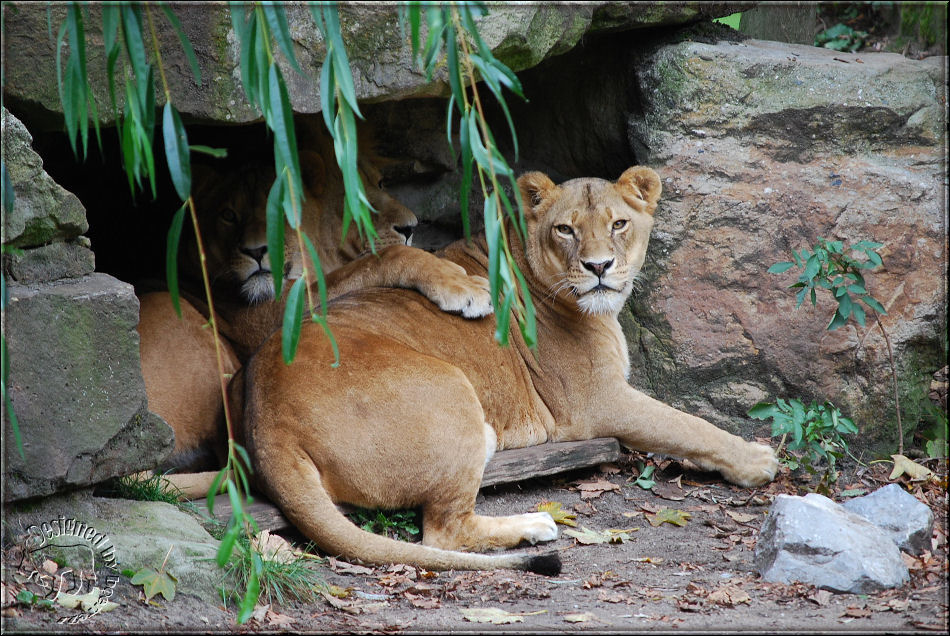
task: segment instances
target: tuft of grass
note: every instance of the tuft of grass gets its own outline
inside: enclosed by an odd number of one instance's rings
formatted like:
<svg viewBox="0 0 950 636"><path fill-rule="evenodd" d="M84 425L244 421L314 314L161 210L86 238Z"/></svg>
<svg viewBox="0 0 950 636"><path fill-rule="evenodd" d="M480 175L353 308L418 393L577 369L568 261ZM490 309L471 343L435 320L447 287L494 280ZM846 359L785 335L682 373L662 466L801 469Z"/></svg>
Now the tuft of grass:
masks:
<svg viewBox="0 0 950 636"><path fill-rule="evenodd" d="M179 489L165 479L164 475L154 474L148 477L141 473L120 477L114 483L114 490L117 497L141 501L155 501L168 503L178 506L182 504L183 494Z"/></svg>
<svg viewBox="0 0 950 636"><path fill-rule="evenodd" d="M322 559L310 554L314 547L308 543L303 550L281 559L270 558L260 550L252 546L246 537L241 535L236 542L232 558L227 567L224 579L226 588L222 590L222 598L232 597L235 601L239 602L250 581L252 571L257 560L261 565L257 578L260 591L258 603L285 606L292 601L307 603L314 601L326 584L316 566Z"/></svg>

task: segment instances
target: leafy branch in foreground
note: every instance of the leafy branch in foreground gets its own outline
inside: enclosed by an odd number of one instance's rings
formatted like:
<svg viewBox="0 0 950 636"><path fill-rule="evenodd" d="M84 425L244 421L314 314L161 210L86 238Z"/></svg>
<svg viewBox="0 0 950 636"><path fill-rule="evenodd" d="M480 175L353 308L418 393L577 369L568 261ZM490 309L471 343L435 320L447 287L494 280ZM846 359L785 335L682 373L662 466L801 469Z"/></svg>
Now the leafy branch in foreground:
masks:
<svg viewBox="0 0 950 636"><path fill-rule="evenodd" d="M513 313L526 343L533 348L536 344L535 312L526 282L513 257L506 234L515 231L524 245L526 234L524 214L514 173L503 156L498 152L494 137L485 117L484 108L476 81L480 78L500 105L508 123L516 159L518 152L517 135L502 91L503 87L524 99L521 83L512 71L494 56L479 34L475 19L487 12L482 5L463 3L430 4L423 6L416 1L400 8L403 23L408 21L414 60L421 60L423 69L430 80L441 59L443 47L451 94L447 110L447 138L452 146L453 120L458 116L462 169L460 201L464 231L469 238L468 199L474 165L484 198L484 224L489 253L488 279L496 317L495 339L502 345L507 344L510 318ZM499 177L507 178L514 194L514 204L499 183ZM423 14L429 32L423 47L420 39ZM511 225L505 223L506 215Z"/></svg>
<svg viewBox="0 0 950 636"><path fill-rule="evenodd" d="M846 245L841 241L830 241L821 237L810 252L806 247L799 252L792 250L793 262L778 262L769 267L768 273L779 274L796 267L802 270L798 281L789 286L790 289L798 289L796 309L808 297L814 307L817 303L817 289L826 289L837 303L837 307L827 327L830 332L844 326L852 318L863 328L866 321L866 313L862 304L872 311L873 317L885 340L893 382L899 440L899 454L903 454L903 429L901 418L897 373L890 338L880 319L880 315L887 315L883 305L869 294L862 270L870 270L882 265L883 261L877 250L884 244L863 240L853 245ZM856 252L864 254L865 260L860 260L851 255Z"/></svg>

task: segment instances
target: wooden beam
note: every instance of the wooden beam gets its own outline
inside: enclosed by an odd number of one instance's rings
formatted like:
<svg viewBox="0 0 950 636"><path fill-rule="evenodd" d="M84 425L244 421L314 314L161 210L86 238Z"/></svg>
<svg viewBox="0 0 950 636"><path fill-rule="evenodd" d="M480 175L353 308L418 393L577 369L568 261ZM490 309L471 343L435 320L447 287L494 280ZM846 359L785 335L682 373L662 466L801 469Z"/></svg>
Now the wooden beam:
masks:
<svg viewBox="0 0 950 636"><path fill-rule="evenodd" d="M597 438L599 439L544 444L525 448L499 451L490 460L484 472L482 487L510 483L536 477L549 475L615 461L620 458L620 446L615 438ZM291 525L277 507L258 494L253 502L246 506L246 511L253 516L261 530L275 531L287 528ZM214 517L225 524L230 518L232 509L228 497L218 496L215 500ZM352 506L340 505L340 509L345 513L355 510ZM204 510L206 504L203 499L193 502Z"/></svg>

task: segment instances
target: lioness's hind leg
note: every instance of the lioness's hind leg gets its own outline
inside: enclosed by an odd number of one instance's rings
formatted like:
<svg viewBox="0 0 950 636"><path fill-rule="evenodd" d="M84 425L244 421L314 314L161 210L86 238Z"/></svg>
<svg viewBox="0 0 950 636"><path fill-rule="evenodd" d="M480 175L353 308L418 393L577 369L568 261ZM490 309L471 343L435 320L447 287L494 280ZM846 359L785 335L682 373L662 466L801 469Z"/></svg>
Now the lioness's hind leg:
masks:
<svg viewBox="0 0 950 636"><path fill-rule="evenodd" d="M551 515L546 512L540 512L500 517L484 516L470 512L447 523L434 522L433 517L438 520L438 515L428 515L424 508L423 513L423 543L439 548L478 551L514 547L524 542L535 544L539 542L555 540L558 536L556 525Z"/></svg>

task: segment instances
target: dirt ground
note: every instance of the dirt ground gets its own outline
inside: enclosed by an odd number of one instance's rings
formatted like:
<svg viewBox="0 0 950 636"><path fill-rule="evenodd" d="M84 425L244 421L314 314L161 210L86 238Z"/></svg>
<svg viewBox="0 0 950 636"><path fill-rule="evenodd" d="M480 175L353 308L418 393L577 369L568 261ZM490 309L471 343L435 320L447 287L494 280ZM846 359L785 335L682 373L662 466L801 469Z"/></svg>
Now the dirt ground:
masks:
<svg viewBox="0 0 950 636"><path fill-rule="evenodd" d="M712 474L686 470L679 462L660 461L652 491L636 486L636 461L655 461L631 453L619 463L484 490L477 507L480 513L500 515L533 511L541 502L558 502L577 519L575 529L562 524L557 541L527 550L558 550L564 563L562 574L554 578L517 572L426 572L407 566L365 568L330 559L315 567L334 593L305 603L260 606L248 624L236 625L236 608L212 605L180 593L169 603L159 596L146 603L141 589L124 578L115 590L120 607L76 625L57 625L57 618L74 613L60 608L46 611L15 603L4 608L3 632L198 632L295 631L328 633L505 632L611 632L704 631L805 632L809 631L896 632L946 631L948 623L946 462L928 464L939 476L930 482L901 482L935 512L932 550L918 558L905 555L912 581L902 588L869 595L835 594L802 584L786 585L763 582L753 567L755 541L770 502L777 493L804 494L803 483L785 471L767 488L750 490L729 486ZM848 491L870 491L889 483L890 462L844 468L833 498L840 502ZM617 542L585 544L564 532L583 529L627 531ZM654 527L654 515L667 508L678 512L682 527L665 521ZM469 610L501 609L492 619L500 623L474 622Z"/></svg>

